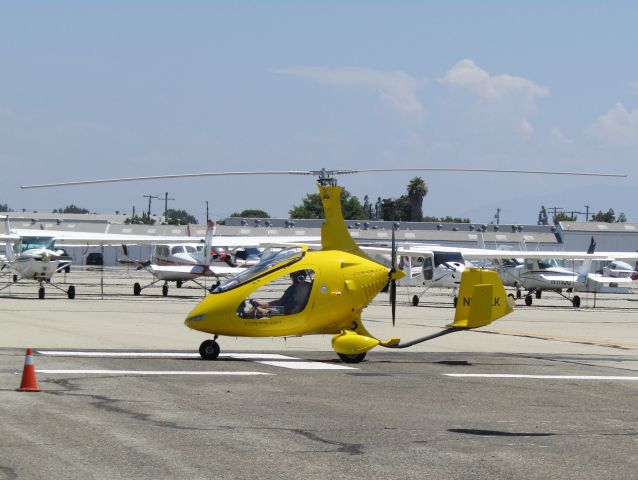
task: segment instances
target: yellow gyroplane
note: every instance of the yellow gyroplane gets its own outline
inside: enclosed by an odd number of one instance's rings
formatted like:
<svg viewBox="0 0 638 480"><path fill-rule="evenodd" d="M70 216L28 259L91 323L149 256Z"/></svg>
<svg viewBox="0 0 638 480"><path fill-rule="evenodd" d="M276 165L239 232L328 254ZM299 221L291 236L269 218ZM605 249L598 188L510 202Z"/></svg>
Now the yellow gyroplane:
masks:
<svg viewBox="0 0 638 480"><path fill-rule="evenodd" d="M403 343L395 337L382 342L367 331L362 322L361 315L366 306L390 283L390 298L394 325L396 298L396 281L405 275L396 266L396 253L393 245L393 264L391 268L372 260L364 254L350 236L343 218L340 199L342 190L331 177L320 176L318 186L323 204L325 220L321 230L322 250L312 252L304 245L289 247L264 258L257 264L217 286L188 316L184 323L191 329L213 334L215 338L204 341L199 348L202 359L215 360L221 351L217 341L218 336L273 337L332 334L332 346L343 362L354 363L362 361L368 351L377 346L392 348L405 348L453 332L480 327L512 312L513 301L507 298L504 288L496 272L475 269L469 270L463 274L454 322L445 329L432 335ZM280 298L265 302L260 296L273 291L273 286L289 279L293 281Z"/></svg>
<svg viewBox="0 0 638 480"><path fill-rule="evenodd" d="M278 337L324 334L333 335L332 346L342 360L349 363L361 362L373 347L404 348L451 333L485 326L513 311L513 298L508 298L497 272L477 269L463 271L453 323L437 333L405 342L395 338L383 341L370 334L363 325L361 315L366 306L389 284L392 319L394 325L396 302L396 281L404 275L396 266L396 248L393 236L391 268L368 258L349 235L341 210L341 188L336 185L333 175L373 172L451 172L528 174L609 177L626 178L626 174L553 171L439 167L420 167L416 168L388 168L306 171L249 171L167 175L74 181L22 186L23 189L73 186L120 182L197 177L264 175L318 175L318 187L322 199L325 219L321 232L322 250L310 251L307 246L293 246L263 258L259 263L218 285L186 318L185 323L189 328L211 334L215 337L204 341L199 348L202 359L211 360L218 358L220 348L216 340L219 336ZM274 299L260 298L288 279L293 282L280 297Z"/></svg>

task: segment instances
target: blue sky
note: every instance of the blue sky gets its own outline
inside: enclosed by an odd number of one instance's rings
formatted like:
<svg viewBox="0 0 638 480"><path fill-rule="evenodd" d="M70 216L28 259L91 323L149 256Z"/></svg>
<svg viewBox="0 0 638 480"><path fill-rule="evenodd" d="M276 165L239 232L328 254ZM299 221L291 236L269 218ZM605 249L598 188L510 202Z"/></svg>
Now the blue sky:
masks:
<svg viewBox="0 0 638 480"><path fill-rule="evenodd" d="M142 194L170 194L172 207L186 209L203 219L207 199L215 219L245 208L263 208L274 216L282 216L308 192L314 192L314 181L305 177L203 179L21 191L19 185L79 179L208 171L433 166L544 169L629 173L626 180L501 175L423 174L430 191L424 203L424 214L464 216L482 224L491 221L497 207L502 208L501 222L535 223L540 205L576 210L613 208L638 222L634 185L638 176L638 65L636 61L638 4L634 2L136 2L3 2L0 6L0 158L3 174L1 202L16 208L44 211L74 203L102 213L146 208ZM396 197L402 194L412 174L343 176L341 183L356 196Z"/></svg>

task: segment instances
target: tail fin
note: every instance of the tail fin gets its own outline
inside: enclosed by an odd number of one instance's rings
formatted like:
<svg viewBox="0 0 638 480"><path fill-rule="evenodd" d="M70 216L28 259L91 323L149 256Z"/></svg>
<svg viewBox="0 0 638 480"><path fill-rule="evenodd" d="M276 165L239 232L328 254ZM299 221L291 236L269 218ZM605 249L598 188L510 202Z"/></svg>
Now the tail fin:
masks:
<svg viewBox="0 0 638 480"><path fill-rule="evenodd" d="M216 225L213 220L209 219L207 225L207 230L205 239L204 252L204 261L205 265L210 265L211 261L211 256L212 242L216 229Z"/></svg>
<svg viewBox="0 0 638 480"><path fill-rule="evenodd" d="M589 258L584 260L582 264L576 273L577 273L577 282L581 283L585 282L590 271L591 270L592 260L593 259ZM594 237L592 235L590 242L590 244L586 253L589 254L594 254L595 252L596 242Z"/></svg>
<svg viewBox="0 0 638 480"><path fill-rule="evenodd" d="M14 260L14 252L12 243L8 240L5 244L5 255L6 259L10 262ZM11 228L9 217L8 215L4 217L5 227L5 235L9 235L14 233Z"/></svg>
<svg viewBox="0 0 638 480"><path fill-rule="evenodd" d="M454 321L449 327L470 329L485 326L513 311L513 299L509 299L497 272L488 270L474 269L467 269L462 274Z"/></svg>

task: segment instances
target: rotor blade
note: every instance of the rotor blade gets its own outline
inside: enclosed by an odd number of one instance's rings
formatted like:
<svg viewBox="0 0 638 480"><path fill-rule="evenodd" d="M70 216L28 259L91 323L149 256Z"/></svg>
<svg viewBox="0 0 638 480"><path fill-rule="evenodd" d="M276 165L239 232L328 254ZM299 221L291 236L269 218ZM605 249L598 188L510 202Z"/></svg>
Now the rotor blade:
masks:
<svg viewBox="0 0 638 480"><path fill-rule="evenodd" d="M210 172L183 174L160 175L87 180L27 185L21 186L21 189L26 189L110 183L152 180L218 176L244 176L267 175L312 175L321 178L327 178L327 176L360 173L403 172L458 172L483 173L530 174L608 177L617 177L626 178L627 174L589 172L530 170L522 170L487 168L461 168L439 167L420 167L416 168L385 168L373 169L301 170L261 171Z"/></svg>

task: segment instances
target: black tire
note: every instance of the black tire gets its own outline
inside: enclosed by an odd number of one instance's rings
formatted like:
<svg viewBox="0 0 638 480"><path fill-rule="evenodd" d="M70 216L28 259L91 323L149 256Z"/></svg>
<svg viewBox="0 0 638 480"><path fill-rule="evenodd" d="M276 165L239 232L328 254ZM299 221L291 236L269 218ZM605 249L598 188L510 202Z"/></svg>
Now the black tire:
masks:
<svg viewBox="0 0 638 480"><path fill-rule="evenodd" d="M207 361L214 360L218 358L220 352L220 348L218 344L215 340L209 340L211 339L203 341L199 348L199 352L202 359Z"/></svg>
<svg viewBox="0 0 638 480"><path fill-rule="evenodd" d="M176 283L176 288L181 288L183 283L181 280L177 280Z"/></svg>
<svg viewBox="0 0 638 480"><path fill-rule="evenodd" d="M76 291L74 286L72 285L70 285L68 289L67 294L69 299L74 299L76 294Z"/></svg>
<svg viewBox="0 0 638 480"><path fill-rule="evenodd" d="M18 276L14 274L13 277L13 283L17 283L18 279Z"/></svg>
<svg viewBox="0 0 638 480"><path fill-rule="evenodd" d="M45 297L45 291L44 287L40 287L38 291L38 295L39 299L44 299Z"/></svg>
<svg viewBox="0 0 638 480"><path fill-rule="evenodd" d="M418 306L419 302L419 297L416 295L415 294L412 298L412 305L414 306Z"/></svg>
<svg viewBox="0 0 638 480"><path fill-rule="evenodd" d="M135 296L139 296L141 293L142 289L140 284L136 282L133 287L133 292Z"/></svg>
<svg viewBox="0 0 638 480"><path fill-rule="evenodd" d="M456 307L458 302L458 298L459 297L455 296L453 298L453 305L455 309Z"/></svg>
<svg viewBox="0 0 638 480"><path fill-rule="evenodd" d="M345 354L337 353L340 359L345 363L359 363L365 359L366 353L364 352L365 353L357 354Z"/></svg>
<svg viewBox="0 0 638 480"><path fill-rule="evenodd" d="M168 285L164 284L162 287L162 294L164 297L168 296Z"/></svg>
<svg viewBox="0 0 638 480"><path fill-rule="evenodd" d="M525 296L525 303L527 306L531 306L533 302L532 298L533 297L529 294Z"/></svg>
<svg viewBox="0 0 638 480"><path fill-rule="evenodd" d="M542 290L537 290L535 293L536 299L541 299L542 294Z"/></svg>
<svg viewBox="0 0 638 480"><path fill-rule="evenodd" d="M575 295L572 300L572 304L574 308L579 308L581 303L581 300L579 296L577 295Z"/></svg>
<svg viewBox="0 0 638 480"><path fill-rule="evenodd" d="M71 269L70 265L67 265L64 269L65 273L68 273L66 274L70 273Z"/></svg>
<svg viewBox="0 0 638 480"><path fill-rule="evenodd" d="M521 290L517 290L516 293L516 298L519 299L522 297L522 293Z"/></svg>

